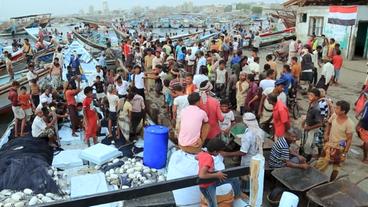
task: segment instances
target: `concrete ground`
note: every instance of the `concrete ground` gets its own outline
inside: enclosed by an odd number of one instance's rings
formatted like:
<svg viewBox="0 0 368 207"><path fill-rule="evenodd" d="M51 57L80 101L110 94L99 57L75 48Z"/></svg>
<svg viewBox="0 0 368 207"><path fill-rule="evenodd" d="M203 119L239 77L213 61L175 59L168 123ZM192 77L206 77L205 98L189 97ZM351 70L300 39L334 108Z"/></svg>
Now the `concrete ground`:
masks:
<svg viewBox="0 0 368 207"><path fill-rule="evenodd" d="M368 66L366 66L368 60L357 60L349 61L345 60L341 71L339 85L334 85L329 87L327 95L329 97L333 100L334 103L339 100L345 100L351 104L351 109L349 113L349 116L355 124L359 121L355 117L353 112L354 104L358 97L360 93L363 84L368 74L367 73ZM368 176L368 165L363 163L362 164L363 150L359 146L363 143L358 137L356 133L354 133L352 146L347 156L348 156L347 160L343 165L341 174L347 174L350 181L354 183ZM302 109L301 113L306 115L306 110L308 107L308 101L306 96L298 96L303 100L299 100L298 102ZM265 56L273 51L275 47L270 47L262 50L259 55L261 58L261 67L263 67L265 60ZM358 184L364 191L368 193L368 179ZM294 126L301 127L301 120L295 120L293 124ZM282 68L282 63L278 61L278 70ZM245 54L250 56L250 52L246 50ZM322 71L319 69L319 73Z"/></svg>

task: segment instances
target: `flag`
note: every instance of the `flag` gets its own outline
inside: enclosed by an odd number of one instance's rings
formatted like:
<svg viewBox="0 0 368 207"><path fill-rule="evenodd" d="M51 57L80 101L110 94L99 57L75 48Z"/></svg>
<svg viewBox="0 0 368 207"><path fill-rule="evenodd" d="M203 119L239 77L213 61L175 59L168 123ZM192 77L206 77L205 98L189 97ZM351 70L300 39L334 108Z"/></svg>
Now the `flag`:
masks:
<svg viewBox="0 0 368 207"><path fill-rule="evenodd" d="M330 6L329 8L329 12L328 23L333 24L348 26L356 25L355 24L355 23L357 16L357 6Z"/></svg>

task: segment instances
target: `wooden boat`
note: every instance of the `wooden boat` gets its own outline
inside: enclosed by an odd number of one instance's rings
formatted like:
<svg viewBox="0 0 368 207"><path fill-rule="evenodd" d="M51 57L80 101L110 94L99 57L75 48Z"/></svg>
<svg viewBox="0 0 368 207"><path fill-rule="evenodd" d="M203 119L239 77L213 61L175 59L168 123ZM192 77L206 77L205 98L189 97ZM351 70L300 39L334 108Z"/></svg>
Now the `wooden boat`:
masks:
<svg viewBox="0 0 368 207"><path fill-rule="evenodd" d="M35 54L34 59L36 62L37 63L42 61L43 62L51 62L55 49L53 48L49 48L40 51ZM15 73L22 70L26 67L26 61L23 56L23 54L21 54L21 56L17 59L12 60L13 65L13 69ZM1 63L3 64L0 64L0 76L3 76L7 74L6 70L6 66L5 63Z"/></svg>
<svg viewBox="0 0 368 207"><path fill-rule="evenodd" d="M270 45L278 43L285 39L287 40L290 39L295 36L295 29L293 26L292 28L288 28L281 31L261 33L260 36L262 38L261 47ZM245 41L244 46L250 46L251 36L249 35L244 38Z"/></svg>
<svg viewBox="0 0 368 207"><path fill-rule="evenodd" d="M31 28L24 28L24 29L27 33L34 41L38 41L39 37L39 35L38 35L40 30L39 27L33 27ZM44 41L43 41L45 46L47 46L51 44L48 40L47 42L48 38L49 37L45 37Z"/></svg>
<svg viewBox="0 0 368 207"><path fill-rule="evenodd" d="M125 33L121 31L113 24L111 26L113 29L118 38L124 40L122 39L127 39L129 38L129 34Z"/></svg>
<svg viewBox="0 0 368 207"><path fill-rule="evenodd" d="M100 21L89 19L79 17L75 17L75 19L79 20L86 25L90 25L89 26L97 28L101 26L110 27L110 24L106 22L102 21Z"/></svg>
<svg viewBox="0 0 368 207"><path fill-rule="evenodd" d="M38 27L42 27L42 28L46 27L49 23L51 18L51 13L46 13L48 14L39 14L23 16L9 18L11 20L0 25L0 36L5 36L22 35L27 33L24 30L24 28Z"/></svg>
<svg viewBox="0 0 368 207"><path fill-rule="evenodd" d="M106 50L107 48L106 46L98 44L94 42L93 42L86 37L85 35L78 33L75 31L73 31L73 36L82 42L91 47L99 50Z"/></svg>

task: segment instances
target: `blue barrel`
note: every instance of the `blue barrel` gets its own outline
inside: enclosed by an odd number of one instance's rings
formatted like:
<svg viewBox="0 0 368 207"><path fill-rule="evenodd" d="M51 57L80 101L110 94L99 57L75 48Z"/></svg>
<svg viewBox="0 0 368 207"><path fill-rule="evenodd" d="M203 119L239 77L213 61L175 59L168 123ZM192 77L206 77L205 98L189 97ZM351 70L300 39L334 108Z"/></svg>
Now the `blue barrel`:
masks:
<svg viewBox="0 0 368 207"><path fill-rule="evenodd" d="M144 165L151 168L160 169L165 167L166 165L168 145L168 134L169 130L167 127L159 125L152 125L144 128L144 144L143 159Z"/></svg>

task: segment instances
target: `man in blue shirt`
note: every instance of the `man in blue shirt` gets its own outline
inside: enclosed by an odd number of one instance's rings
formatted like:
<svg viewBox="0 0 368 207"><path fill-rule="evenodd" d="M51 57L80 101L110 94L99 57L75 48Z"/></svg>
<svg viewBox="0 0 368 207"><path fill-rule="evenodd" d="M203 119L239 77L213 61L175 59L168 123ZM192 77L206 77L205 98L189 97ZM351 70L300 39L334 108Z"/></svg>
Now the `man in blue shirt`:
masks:
<svg viewBox="0 0 368 207"><path fill-rule="evenodd" d="M78 54L74 54L72 55L71 56L71 60L70 58L69 66L71 66L73 73L74 71L76 75L80 75L80 69L79 71L80 65L80 55Z"/></svg>
<svg viewBox="0 0 368 207"><path fill-rule="evenodd" d="M240 50L238 50L236 54L232 59L231 61L231 65L238 64L240 64L242 55L242 51Z"/></svg>
<svg viewBox="0 0 368 207"><path fill-rule="evenodd" d="M290 66L285 64L283 67L283 73L281 75L280 79L283 79L287 81L285 85L284 91L286 95L287 93L288 95L289 88L291 88L294 84L294 80L293 75L292 75Z"/></svg>

